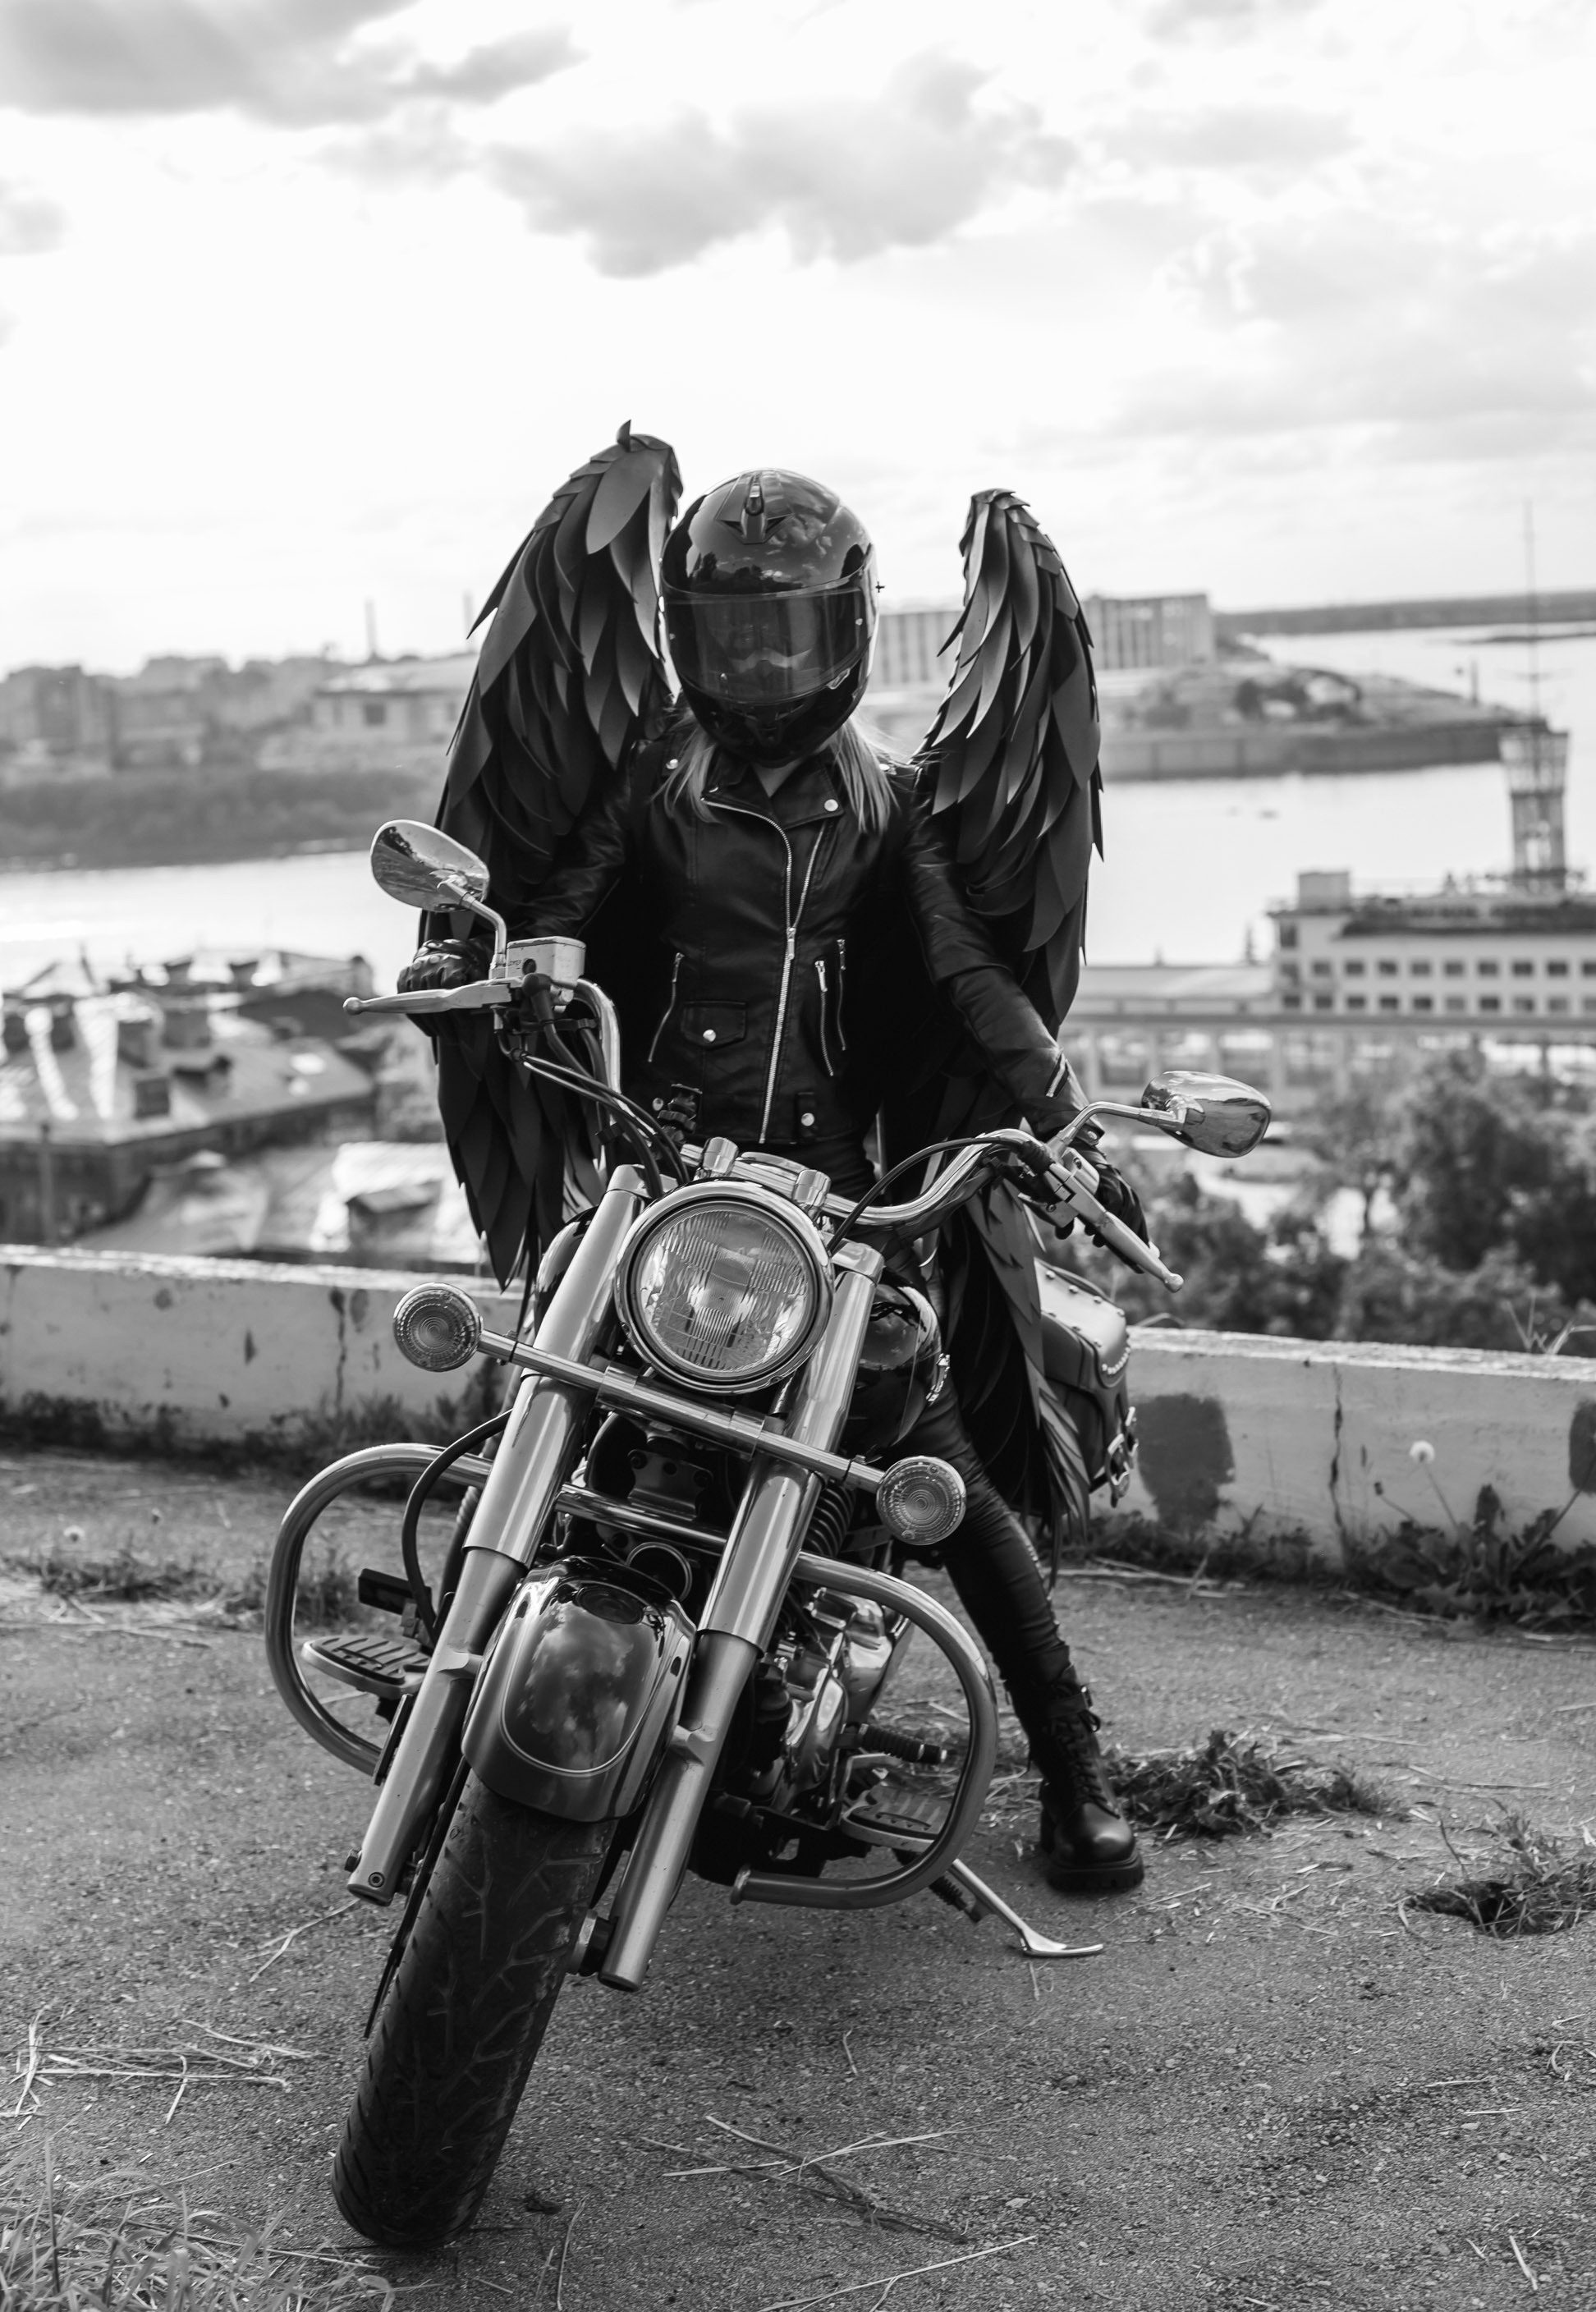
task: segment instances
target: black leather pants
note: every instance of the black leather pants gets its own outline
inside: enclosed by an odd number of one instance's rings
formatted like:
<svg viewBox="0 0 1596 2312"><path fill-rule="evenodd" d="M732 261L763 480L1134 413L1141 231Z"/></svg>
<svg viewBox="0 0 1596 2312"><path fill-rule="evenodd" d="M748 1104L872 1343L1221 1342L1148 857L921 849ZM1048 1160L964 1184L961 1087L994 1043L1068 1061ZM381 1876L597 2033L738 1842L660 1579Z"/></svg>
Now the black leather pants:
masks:
<svg viewBox="0 0 1596 2312"><path fill-rule="evenodd" d="M961 1525L941 1547L940 1557L969 1619L990 1651L1028 1734L1035 1740L1047 1719L1047 1705L1074 1677L1068 1649L1058 1629L1047 1586L1025 1531L990 1479L968 1436L951 1378L899 1450L934 1454L953 1465L965 1483L968 1507ZM835 1194L857 1196L870 1185L873 1176L859 1140L774 1151L831 1173Z"/></svg>
<svg viewBox="0 0 1596 2312"><path fill-rule="evenodd" d="M967 1503L963 1522L940 1547L941 1560L969 1619L987 1646L1029 1735L1037 1736L1033 1720L1071 1673L1071 1662L1035 1553L1016 1516L994 1486L968 1437L951 1379L899 1450L934 1454L953 1465L965 1483Z"/></svg>

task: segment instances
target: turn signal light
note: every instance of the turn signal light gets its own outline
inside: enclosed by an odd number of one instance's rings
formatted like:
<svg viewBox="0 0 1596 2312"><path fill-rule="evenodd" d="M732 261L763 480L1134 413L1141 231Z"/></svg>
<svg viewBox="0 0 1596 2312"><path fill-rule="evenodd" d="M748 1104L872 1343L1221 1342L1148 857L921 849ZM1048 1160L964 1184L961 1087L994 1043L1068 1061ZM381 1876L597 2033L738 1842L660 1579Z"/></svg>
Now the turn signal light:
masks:
<svg viewBox="0 0 1596 2312"><path fill-rule="evenodd" d="M439 1283L415 1287L401 1299L394 1310L393 1333L399 1350L408 1362L427 1371L447 1371L466 1364L479 1348L482 1329L479 1313L469 1297L458 1288Z"/></svg>
<svg viewBox="0 0 1596 2312"><path fill-rule="evenodd" d="M937 1457L920 1455L905 1457L889 1467L876 1493L876 1507L881 1521L899 1539L923 1547L933 1546L947 1538L963 1520L966 1503L965 1485L955 1467Z"/></svg>

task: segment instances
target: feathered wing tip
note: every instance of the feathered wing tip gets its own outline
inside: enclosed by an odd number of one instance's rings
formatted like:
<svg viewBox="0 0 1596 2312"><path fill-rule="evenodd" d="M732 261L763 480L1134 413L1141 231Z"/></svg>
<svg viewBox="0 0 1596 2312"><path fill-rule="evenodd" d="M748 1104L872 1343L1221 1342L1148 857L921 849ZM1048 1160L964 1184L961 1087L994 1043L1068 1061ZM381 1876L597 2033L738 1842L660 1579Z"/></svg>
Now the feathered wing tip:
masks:
<svg viewBox="0 0 1596 2312"><path fill-rule="evenodd" d="M491 590L476 625L491 618L452 746L439 824L485 856L495 889L508 897L536 889L560 843L593 795L618 771L638 731L660 714L671 696L657 643L658 561L680 495L680 475L670 444L623 425L616 442L597 452L556 492Z"/></svg>
<svg viewBox="0 0 1596 2312"><path fill-rule="evenodd" d="M438 826L478 854L489 868L489 898L503 910L523 902L546 877L558 846L592 798L621 773L634 741L662 713L671 694L657 644L659 557L680 495L680 472L670 444L623 425L615 442L596 453L556 492L492 587L476 626L490 620L451 749ZM570 1187L594 1184L593 1158L579 1111L557 1090L513 1067L482 1019L455 1023L438 1040L440 1111L455 1169L502 1284L526 1257L533 1265L562 1222Z"/></svg>
<svg viewBox="0 0 1596 2312"><path fill-rule="evenodd" d="M949 689L914 760L937 815L946 818L969 905L989 925L1035 1005L1056 1030L1074 999L1084 933L1087 878L1092 849L1101 850L1099 710L1088 625L1060 556L1022 502L1007 490L990 490L974 496L961 542L966 602L945 647L959 644Z"/></svg>

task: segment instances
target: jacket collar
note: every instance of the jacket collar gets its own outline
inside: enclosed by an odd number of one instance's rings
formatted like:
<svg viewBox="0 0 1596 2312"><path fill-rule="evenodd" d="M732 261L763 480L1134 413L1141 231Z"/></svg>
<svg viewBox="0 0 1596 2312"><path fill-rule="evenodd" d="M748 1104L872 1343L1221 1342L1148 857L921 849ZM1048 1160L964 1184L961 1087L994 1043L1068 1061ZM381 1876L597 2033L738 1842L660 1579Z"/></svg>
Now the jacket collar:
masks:
<svg viewBox="0 0 1596 2312"><path fill-rule="evenodd" d="M789 829L816 822L826 823L848 815L846 792L834 761L825 757L811 757L789 775L773 797L767 795L753 767L729 760L722 755L705 790L706 802L758 813Z"/></svg>

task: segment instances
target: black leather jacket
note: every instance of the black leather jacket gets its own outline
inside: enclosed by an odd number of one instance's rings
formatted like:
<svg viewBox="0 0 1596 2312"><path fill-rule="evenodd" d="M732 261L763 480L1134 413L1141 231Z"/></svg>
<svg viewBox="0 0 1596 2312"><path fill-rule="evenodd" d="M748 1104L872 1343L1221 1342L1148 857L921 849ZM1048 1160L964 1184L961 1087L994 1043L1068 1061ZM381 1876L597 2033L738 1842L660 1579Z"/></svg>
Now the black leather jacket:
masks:
<svg viewBox="0 0 1596 2312"><path fill-rule="evenodd" d="M596 909L624 883L649 915L645 930L656 941L657 1003L625 1055L626 1089L656 1106L679 1084L699 1092L697 1130L750 1145L794 1146L865 1131L880 1105L881 1083L859 1053L860 975L891 973L895 959L881 952L880 926L908 918L932 981L947 995L1030 1127L1043 1135L1061 1128L1085 1098L1048 1031L970 915L930 810L907 777L894 774L890 823L879 833L864 830L850 810L842 780L828 758L811 758L767 797L755 773L721 757L710 776L702 819L688 807L667 808L661 793L675 761L667 741L649 741L636 749L626 780L580 820L534 900L511 913L513 936L583 935Z"/></svg>

